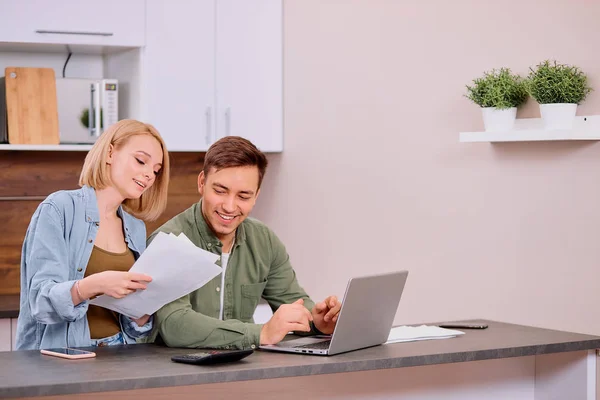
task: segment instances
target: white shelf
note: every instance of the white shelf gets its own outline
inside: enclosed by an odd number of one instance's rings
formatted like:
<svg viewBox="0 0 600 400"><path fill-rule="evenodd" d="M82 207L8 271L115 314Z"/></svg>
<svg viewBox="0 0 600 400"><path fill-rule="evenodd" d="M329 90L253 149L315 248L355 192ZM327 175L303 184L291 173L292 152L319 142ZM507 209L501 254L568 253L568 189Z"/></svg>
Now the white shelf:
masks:
<svg viewBox="0 0 600 400"><path fill-rule="evenodd" d="M541 118L531 118L517 119L513 130L502 132L460 132L459 142L468 142L472 143L477 142L512 142L535 141L593 141L600 140L600 115L595 115L591 116L579 116L575 119L572 130L544 130Z"/></svg>
<svg viewBox="0 0 600 400"><path fill-rule="evenodd" d="M68 54L69 50L75 55L107 55L119 53L138 48L133 46L90 45L82 45L72 44L68 45L64 44L42 43L26 43L4 42L0 42L0 52L23 53L51 54L55 53L62 54Z"/></svg>
<svg viewBox="0 0 600 400"><path fill-rule="evenodd" d="M37 145L5 144L0 144L0 150L9 150L32 151L89 151L93 146L89 144L86 145L82 144L70 144L48 145Z"/></svg>

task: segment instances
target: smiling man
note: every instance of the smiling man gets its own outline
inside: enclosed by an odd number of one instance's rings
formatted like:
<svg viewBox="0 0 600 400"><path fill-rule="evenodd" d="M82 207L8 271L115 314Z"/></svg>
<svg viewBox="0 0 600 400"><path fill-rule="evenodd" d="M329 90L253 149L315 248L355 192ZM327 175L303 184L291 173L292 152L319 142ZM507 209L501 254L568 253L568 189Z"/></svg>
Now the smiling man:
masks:
<svg viewBox="0 0 600 400"><path fill-rule="evenodd" d="M257 220L248 217L257 200L267 165L267 158L251 142L240 137L228 136L214 143L206 154L203 170L198 177L198 190L201 196L201 201L173 218L151 235L149 243L158 232L179 234L183 233L197 246L220 256L223 273L199 289L165 306L157 312L155 328L151 338L173 347L237 349L255 348L262 344L277 344L290 331L309 333L333 333L341 305L334 295L315 305L298 283L283 244L269 228ZM253 323L253 315L262 296L275 312L265 325Z"/></svg>

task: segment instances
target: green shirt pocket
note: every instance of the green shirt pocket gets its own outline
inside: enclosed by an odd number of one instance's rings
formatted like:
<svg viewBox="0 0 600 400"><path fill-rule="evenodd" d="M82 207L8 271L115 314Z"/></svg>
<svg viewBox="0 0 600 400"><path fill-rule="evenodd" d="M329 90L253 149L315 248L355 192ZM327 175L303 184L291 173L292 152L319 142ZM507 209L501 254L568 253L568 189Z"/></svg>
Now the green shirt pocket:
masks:
<svg viewBox="0 0 600 400"><path fill-rule="evenodd" d="M255 310L260 300L267 283L267 281L253 284L247 284L241 285L242 300L241 309L241 313L240 317L244 320L252 320Z"/></svg>

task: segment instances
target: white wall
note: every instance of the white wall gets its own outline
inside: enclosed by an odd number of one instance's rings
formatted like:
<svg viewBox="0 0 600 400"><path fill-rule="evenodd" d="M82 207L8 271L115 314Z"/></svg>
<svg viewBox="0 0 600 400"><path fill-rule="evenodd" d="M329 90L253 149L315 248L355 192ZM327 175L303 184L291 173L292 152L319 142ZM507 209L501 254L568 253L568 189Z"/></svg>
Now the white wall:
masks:
<svg viewBox="0 0 600 400"><path fill-rule="evenodd" d="M600 2L509 0L500 3L479 1L287 0L284 4L284 51L285 151L268 157L271 163L254 215L269 224L285 242L302 285L317 300L331 293L343 294L348 277L407 268L411 272L395 323L399 324L476 317L600 334L600 319L595 317L599 306L600 218L600 143L459 144L459 131L482 130L480 110L463 97L466 84L486 70L504 66L526 75L528 67L548 57L577 65L587 72L596 90L580 108L579 115L600 114L600 55L598 49ZM531 103L521 115L539 116L536 105Z"/></svg>

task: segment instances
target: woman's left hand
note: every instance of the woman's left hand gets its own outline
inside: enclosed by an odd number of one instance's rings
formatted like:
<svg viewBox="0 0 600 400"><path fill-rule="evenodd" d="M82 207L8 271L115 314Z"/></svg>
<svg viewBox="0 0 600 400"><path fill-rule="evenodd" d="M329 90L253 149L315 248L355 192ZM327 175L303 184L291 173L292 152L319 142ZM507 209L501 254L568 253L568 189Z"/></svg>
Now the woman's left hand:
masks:
<svg viewBox="0 0 600 400"><path fill-rule="evenodd" d="M150 315L145 315L137 319L132 319L137 325L141 327L142 326L146 324L150 318Z"/></svg>

